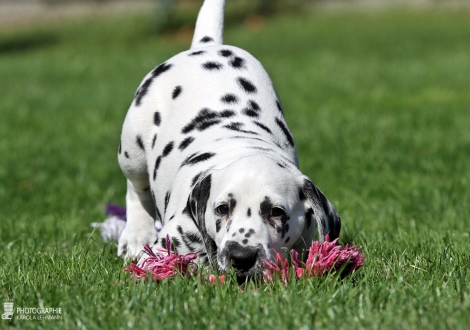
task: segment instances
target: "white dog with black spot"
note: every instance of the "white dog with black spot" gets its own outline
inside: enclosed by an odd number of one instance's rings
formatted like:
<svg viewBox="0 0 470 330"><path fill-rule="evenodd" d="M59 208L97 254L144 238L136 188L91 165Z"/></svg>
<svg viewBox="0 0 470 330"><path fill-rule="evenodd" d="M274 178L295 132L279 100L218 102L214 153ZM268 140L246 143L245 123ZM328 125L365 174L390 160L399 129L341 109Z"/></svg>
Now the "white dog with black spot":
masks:
<svg viewBox="0 0 470 330"><path fill-rule="evenodd" d="M244 50L223 44L223 16L225 0L206 0L200 10L191 49L176 55L157 67L145 77L138 90L124 122L118 156L120 166L127 179L127 224L119 240L118 255L127 258L137 258L142 255L143 244L150 244L155 251L165 246L167 234L171 239L172 248L181 254L197 252L199 263L217 265L220 270L233 266L241 277L254 275L262 269L262 259L272 258L278 251L285 256L286 250L295 249L301 254L317 237L323 241L328 232L332 239L338 237L340 230L340 218L332 205L312 181L300 172L294 140L286 124L280 102L269 76L259 62ZM162 230L157 234L154 224L156 220L162 221Z"/></svg>

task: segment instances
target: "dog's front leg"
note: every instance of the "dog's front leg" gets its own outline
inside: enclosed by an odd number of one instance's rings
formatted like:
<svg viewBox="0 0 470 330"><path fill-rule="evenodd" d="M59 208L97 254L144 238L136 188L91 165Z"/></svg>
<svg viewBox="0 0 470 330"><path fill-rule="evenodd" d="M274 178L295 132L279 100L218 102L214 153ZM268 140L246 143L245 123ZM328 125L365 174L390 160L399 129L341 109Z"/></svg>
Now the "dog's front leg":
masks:
<svg viewBox="0 0 470 330"><path fill-rule="evenodd" d="M156 239L157 235L155 228L155 207L153 199L148 189L148 182L141 182L138 180L132 180L127 179L127 186L126 202L127 212L127 223L119 240L118 249L118 255L127 259L135 259L139 257L143 250L143 245L147 244L152 245Z"/></svg>

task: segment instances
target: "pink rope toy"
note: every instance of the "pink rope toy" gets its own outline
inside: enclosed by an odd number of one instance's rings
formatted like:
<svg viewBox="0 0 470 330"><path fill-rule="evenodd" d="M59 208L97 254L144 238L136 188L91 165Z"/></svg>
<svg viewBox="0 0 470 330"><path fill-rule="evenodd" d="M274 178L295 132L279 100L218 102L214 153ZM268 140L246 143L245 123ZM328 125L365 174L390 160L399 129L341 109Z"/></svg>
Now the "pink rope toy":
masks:
<svg viewBox="0 0 470 330"><path fill-rule="evenodd" d="M296 250L291 250L291 266L294 274L297 279L313 277L319 277L330 272L341 271L341 276L347 276L361 268L364 264L365 257L360 251L359 247L347 245L344 247L337 245L338 238L330 242L328 233L324 242L314 241L308 251L308 257L306 262L299 261L298 254ZM263 278L265 282L272 282L276 276L287 285L290 272L289 262L288 258L283 259L279 253L276 253L276 262L272 261L262 260L265 267L263 274Z"/></svg>
<svg viewBox="0 0 470 330"><path fill-rule="evenodd" d="M145 244L144 250L149 255L138 264L133 263L124 270L130 273L140 280L147 278L149 274L157 281L173 278L180 274L184 276L189 276L197 274L197 267L193 260L197 258L197 253L190 253L185 255L181 255L171 251L171 245L169 237L167 235L166 242L167 249L160 249L158 254L155 254L149 246Z"/></svg>
<svg viewBox="0 0 470 330"><path fill-rule="evenodd" d="M325 274L336 271L340 271L343 277L356 271L363 266L365 257L357 246L351 246L347 245L344 247L337 245L337 239L330 242L327 234L325 242L314 241L308 251L308 257L306 262L299 261L298 254L295 250L291 250L291 264L290 266L288 258L283 258L278 252L275 257L276 261L262 260L265 267L263 274L263 283L273 282L277 278L286 284L289 282L289 274L293 273L297 279L315 277L319 277ZM140 280L148 278L150 274L152 278L158 281L174 278L178 275L187 276L192 276L197 275L197 265L193 262L197 257L196 253L191 253L184 255L171 251L169 238L167 235L167 249L160 249L158 254L154 253L149 246L143 247L149 256L145 258L138 264L132 264L124 270ZM217 283L217 277L211 274L208 279L210 283ZM218 283L224 282L224 275L218 277Z"/></svg>

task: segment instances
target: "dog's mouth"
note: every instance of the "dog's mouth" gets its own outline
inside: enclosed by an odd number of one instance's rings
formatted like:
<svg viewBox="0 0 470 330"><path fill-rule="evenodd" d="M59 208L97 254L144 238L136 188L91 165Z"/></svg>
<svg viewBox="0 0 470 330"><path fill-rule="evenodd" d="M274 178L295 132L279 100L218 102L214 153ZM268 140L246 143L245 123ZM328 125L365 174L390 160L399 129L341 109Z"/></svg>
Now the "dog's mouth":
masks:
<svg viewBox="0 0 470 330"><path fill-rule="evenodd" d="M218 274L223 274L231 276L235 276L234 277L239 285L245 284L251 281L255 281L255 282L259 281L263 279L263 275L264 267L261 265L263 264L261 261L252 268L248 270L241 270L236 268L232 266L223 266L216 262L215 268L216 266Z"/></svg>
<svg viewBox="0 0 470 330"><path fill-rule="evenodd" d="M261 278L262 278L264 269L262 260L266 259L266 254L260 243L258 246L242 247L237 243L229 242L226 246L218 255L218 266L219 270L224 271L230 270L234 272L238 283L241 284L252 280L256 281Z"/></svg>
<svg viewBox="0 0 470 330"><path fill-rule="evenodd" d="M257 260L254 264L249 267L241 267L239 264L232 262L228 265L224 266L219 263L217 265L218 270L221 272L231 272L233 271L236 276L241 281L248 279L255 278L262 275L264 270L262 260Z"/></svg>

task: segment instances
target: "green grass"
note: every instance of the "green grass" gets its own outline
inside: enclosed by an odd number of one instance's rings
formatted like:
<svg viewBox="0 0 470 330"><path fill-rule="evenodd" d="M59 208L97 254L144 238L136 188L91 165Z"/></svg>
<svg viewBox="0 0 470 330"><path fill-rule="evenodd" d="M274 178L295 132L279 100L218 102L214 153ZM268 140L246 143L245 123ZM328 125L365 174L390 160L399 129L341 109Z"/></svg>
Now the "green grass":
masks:
<svg viewBox="0 0 470 330"><path fill-rule="evenodd" d="M51 321L1 320L1 327L24 329L52 328L65 329L141 328L146 329L331 329L339 328L466 329L470 321L470 10L441 9L420 11L400 10L377 12L321 12L269 19L259 31L243 26L231 26L226 32L226 42L247 49L263 63L270 74L283 101L287 119L297 141L302 170L313 179L335 205L343 219L342 241L360 245L367 257L364 269L341 282L331 277L296 283L285 288L278 284L240 291L234 284L220 287L201 284L198 279L180 279L165 283L134 283L123 270L125 264L115 257L116 245L104 243L89 223L102 220L105 202L124 203L125 183L116 160L121 124L138 85L147 71L174 54L187 48L190 42L179 35L155 36L150 33L147 16L111 17L101 20L42 26L15 32L0 32L0 298L13 300L16 307L62 307L62 320Z"/></svg>

